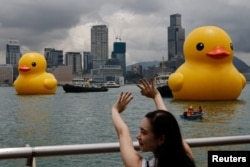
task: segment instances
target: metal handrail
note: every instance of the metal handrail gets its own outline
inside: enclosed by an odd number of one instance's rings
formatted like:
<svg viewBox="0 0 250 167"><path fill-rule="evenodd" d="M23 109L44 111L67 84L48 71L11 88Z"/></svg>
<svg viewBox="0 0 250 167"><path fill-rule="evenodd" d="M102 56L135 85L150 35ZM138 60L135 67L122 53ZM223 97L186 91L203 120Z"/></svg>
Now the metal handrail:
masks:
<svg viewBox="0 0 250 167"><path fill-rule="evenodd" d="M31 163L29 164L32 164L33 158L36 157L60 156L65 155L86 154L90 154L107 153L119 152L119 143L115 142L117 143L106 143L86 144L68 145L46 146L42 146L30 147L30 146L14 148L4 148L0 149L0 159L26 158L31 159ZM245 135L243 136L232 136L216 137L202 138L198 138L186 139L186 142L192 147L218 146L226 145L245 144L250 144L250 135ZM139 150L139 146L138 142L133 142L134 146L136 150ZM31 165L34 166L36 165Z"/></svg>

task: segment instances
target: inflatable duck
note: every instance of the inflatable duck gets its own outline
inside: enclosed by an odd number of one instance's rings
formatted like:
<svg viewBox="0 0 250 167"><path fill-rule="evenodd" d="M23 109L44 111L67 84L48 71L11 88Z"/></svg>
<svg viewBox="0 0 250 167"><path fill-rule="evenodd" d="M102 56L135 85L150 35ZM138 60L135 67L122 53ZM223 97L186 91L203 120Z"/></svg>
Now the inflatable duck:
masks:
<svg viewBox="0 0 250 167"><path fill-rule="evenodd" d="M183 48L184 51L185 61L175 72L170 75L168 82L170 88L172 91L174 99L187 100L232 100L237 99L244 87L246 83L246 79L235 67L232 62L234 53L232 41L229 36L225 31L218 27L214 26L204 26L193 30L187 37L185 40Z"/></svg>
<svg viewBox="0 0 250 167"><path fill-rule="evenodd" d="M19 75L18 76L14 83L14 85L15 89L18 94L54 94L57 88L57 81L53 75L49 73L46 72L46 69L47 65L46 60L44 56L38 53L26 53L20 58L18 66Z"/></svg>

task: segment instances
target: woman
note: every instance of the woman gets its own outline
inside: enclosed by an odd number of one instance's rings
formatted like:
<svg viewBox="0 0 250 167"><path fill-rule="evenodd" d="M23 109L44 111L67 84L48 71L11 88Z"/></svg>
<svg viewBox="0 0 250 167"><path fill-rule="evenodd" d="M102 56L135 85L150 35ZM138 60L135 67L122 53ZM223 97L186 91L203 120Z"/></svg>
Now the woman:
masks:
<svg viewBox="0 0 250 167"><path fill-rule="evenodd" d="M140 156L138 152L134 148L133 142L130 135L128 127L121 117L120 115L126 108L129 103L133 98L131 93L127 92L121 94L119 98L115 103L112 108L112 118L115 129L119 138L121 155L125 166L128 167L162 167L171 166L194 167L195 165L193 159L193 155L191 150L187 143L182 139L179 127L177 122L173 115L167 111L167 109L158 90L154 86L154 82L149 82L145 79L142 79L138 85L137 85L141 90L142 95L153 99L157 109L158 110L150 112L142 119L140 126L140 131L137 137L141 151L150 152L154 153L154 158L149 161L147 161Z"/></svg>

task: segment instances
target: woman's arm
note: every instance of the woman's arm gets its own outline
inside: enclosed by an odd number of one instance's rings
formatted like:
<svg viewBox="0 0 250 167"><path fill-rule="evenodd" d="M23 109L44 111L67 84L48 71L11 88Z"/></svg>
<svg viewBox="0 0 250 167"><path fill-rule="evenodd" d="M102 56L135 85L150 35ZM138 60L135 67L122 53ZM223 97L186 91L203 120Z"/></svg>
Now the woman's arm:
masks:
<svg viewBox="0 0 250 167"><path fill-rule="evenodd" d="M167 107L165 105L161 96L159 92L155 87L154 83L155 81L155 77L154 80L150 82L148 81L144 78L140 80L140 84L137 85L141 90L142 95L147 96L145 97L152 98L154 100L156 107L159 110L166 110L167 112Z"/></svg>
<svg viewBox="0 0 250 167"><path fill-rule="evenodd" d="M112 109L112 120L116 131L119 138L120 146L120 150L123 161L125 166L128 167L140 167L142 158L141 157L134 148L133 142L127 125L126 124L123 120L120 114L122 112L126 109L128 104L133 98L131 94L132 93L125 92L127 93L121 93L120 97L119 98L113 106Z"/></svg>
<svg viewBox="0 0 250 167"><path fill-rule="evenodd" d="M184 139L183 140L183 146L187 155L188 155L190 159L194 160L193 154L191 149L189 145L188 145Z"/></svg>

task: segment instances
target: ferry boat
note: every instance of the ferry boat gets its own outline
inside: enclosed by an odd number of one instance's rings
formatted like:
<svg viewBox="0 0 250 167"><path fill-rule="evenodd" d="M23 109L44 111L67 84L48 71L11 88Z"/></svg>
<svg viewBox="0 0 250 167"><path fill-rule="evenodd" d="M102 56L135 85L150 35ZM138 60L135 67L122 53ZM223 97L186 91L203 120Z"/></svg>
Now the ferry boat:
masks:
<svg viewBox="0 0 250 167"><path fill-rule="evenodd" d="M158 74L156 76L156 81L155 79L156 84L155 82L156 87L166 86L167 84L167 82L169 78L170 74L169 73L165 74L163 73Z"/></svg>
<svg viewBox="0 0 250 167"><path fill-rule="evenodd" d="M167 74L162 73L160 74L158 74L156 75L155 84L156 87L160 93L162 97L173 97L172 92L168 85L168 79L170 75L170 73L165 73Z"/></svg>
<svg viewBox="0 0 250 167"><path fill-rule="evenodd" d="M170 72L166 72L164 60L164 57L162 57L162 68L161 73L157 74L156 75L155 81L155 85L158 90L160 93L162 97L173 97L172 91L171 90L168 85L168 80L171 73Z"/></svg>
<svg viewBox="0 0 250 167"><path fill-rule="evenodd" d="M89 92L104 92L108 91L108 88L106 88L102 86L95 84L91 84L89 80L84 78L83 79L79 78L81 79L74 79L72 80L72 84L67 84L63 85L63 90L67 93L72 93Z"/></svg>
<svg viewBox="0 0 250 167"><path fill-rule="evenodd" d="M102 84L102 86L106 88L118 88L121 86L114 81L108 81Z"/></svg>

